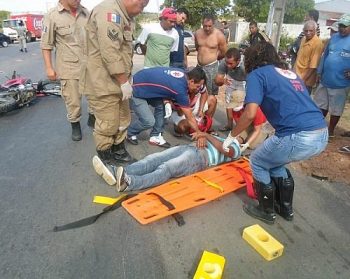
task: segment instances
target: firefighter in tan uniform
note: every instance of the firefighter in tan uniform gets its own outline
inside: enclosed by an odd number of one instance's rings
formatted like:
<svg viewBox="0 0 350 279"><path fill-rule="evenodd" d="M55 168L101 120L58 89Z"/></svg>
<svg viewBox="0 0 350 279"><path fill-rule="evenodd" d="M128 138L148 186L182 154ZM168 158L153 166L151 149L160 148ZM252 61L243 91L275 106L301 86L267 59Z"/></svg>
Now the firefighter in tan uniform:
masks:
<svg viewBox="0 0 350 279"><path fill-rule="evenodd" d="M144 8L148 3L148 0L105 0L98 4L93 10L86 26L87 52L86 64L82 71L82 75L80 79L81 90L86 94L90 105L93 109L96 119L94 131L94 137L98 155L104 162L111 163L120 163L132 161L131 157L125 148L125 141L127 129L131 119L128 100L132 95L132 79L131 75L132 69L133 45L132 47L133 36L133 32L135 25L133 17L141 13Z"/></svg>
<svg viewBox="0 0 350 279"><path fill-rule="evenodd" d="M67 113L67 118L72 126L72 140L78 141L82 138L80 125L81 111L81 94L79 91L79 79L81 71L81 65L83 57L85 34L84 26L86 25L89 15L89 11L80 4L80 0L60 0L57 6L49 11L44 18L41 46L46 69L47 76L51 80L61 79L62 96L66 105ZM93 127L94 123L94 117L89 107L89 116L88 125ZM51 52L56 47L55 69L52 63Z"/></svg>

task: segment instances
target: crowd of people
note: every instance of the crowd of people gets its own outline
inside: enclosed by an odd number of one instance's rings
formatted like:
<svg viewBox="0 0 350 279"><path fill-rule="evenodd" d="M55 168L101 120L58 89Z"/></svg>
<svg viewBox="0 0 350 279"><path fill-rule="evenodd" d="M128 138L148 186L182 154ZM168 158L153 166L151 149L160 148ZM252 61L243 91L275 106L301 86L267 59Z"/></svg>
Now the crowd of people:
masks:
<svg viewBox="0 0 350 279"><path fill-rule="evenodd" d="M172 178L191 174L221 163L237 159L248 149L252 149L250 161L258 205L244 204L244 212L267 223L274 223L277 213L287 220L293 220L293 202L294 181L290 172L285 166L290 162L307 159L321 153L326 147L329 135L334 135L334 129L342 113L350 86L350 15L344 15L338 22L339 32L331 37L325 49L317 35L317 20L308 18L305 23L293 71L288 69L265 34L259 30L255 20L250 23L249 47L243 57L237 48L228 48L230 34L227 22L223 21L221 27L216 27L216 17L211 14L203 15L201 26L194 34L197 53L197 66L189 69L184 44L184 24L191 15L186 9L165 8L159 18L159 22L144 28L138 39L145 57L143 69L132 75L133 63L133 32L135 28L135 18L148 4L149 0L104 0L89 12L80 4L80 0L60 0L57 6L45 16L43 25L42 50L48 79L61 78L62 94L67 110L67 118L72 127L72 140L79 141L82 137L80 123L82 93L88 99L89 124L92 128L97 152L92 161L95 170L109 185L115 185L119 192L143 189L161 184ZM150 129L149 143L164 148L162 152L155 153L137 161L127 152L127 144L139 144L138 134ZM225 99L227 122L220 127L220 132L228 132L227 138L220 138L211 126L218 102L217 97L220 86L225 86ZM173 122L175 136L189 135L194 143L172 147L163 136L166 119ZM265 132L264 126L269 124L276 130L271 136ZM317 83L314 103L309 93ZM329 111L331 117L329 128L324 118ZM55 64L51 61L51 51L56 48Z"/></svg>

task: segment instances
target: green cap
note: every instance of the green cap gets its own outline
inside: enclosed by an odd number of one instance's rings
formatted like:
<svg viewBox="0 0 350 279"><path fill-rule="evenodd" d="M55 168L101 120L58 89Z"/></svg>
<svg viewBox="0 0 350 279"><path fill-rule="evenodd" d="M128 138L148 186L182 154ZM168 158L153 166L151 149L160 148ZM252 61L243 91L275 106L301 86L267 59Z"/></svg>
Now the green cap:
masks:
<svg viewBox="0 0 350 279"><path fill-rule="evenodd" d="M345 14L339 19L338 24L339 25L341 25L350 26L350 14Z"/></svg>

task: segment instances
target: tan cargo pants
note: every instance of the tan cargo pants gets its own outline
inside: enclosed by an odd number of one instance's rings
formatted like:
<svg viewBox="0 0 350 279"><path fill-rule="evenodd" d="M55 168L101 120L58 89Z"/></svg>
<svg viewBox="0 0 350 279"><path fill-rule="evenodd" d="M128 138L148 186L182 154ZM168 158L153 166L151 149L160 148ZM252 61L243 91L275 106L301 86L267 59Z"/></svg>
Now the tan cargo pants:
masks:
<svg viewBox="0 0 350 279"><path fill-rule="evenodd" d="M109 148L114 144L119 144L126 138L128 125L130 125L131 117L129 105L129 100L122 101L121 94L113 94L111 95L96 96L90 95L87 96L90 107L93 109L96 120L93 134L97 150L105 150Z"/></svg>
<svg viewBox="0 0 350 279"><path fill-rule="evenodd" d="M64 100L67 112L67 118L70 123L79 122L81 118L81 94L79 91L79 80L75 79L61 79L61 91L62 97ZM89 105L88 106L88 113L93 114L93 110L91 109Z"/></svg>

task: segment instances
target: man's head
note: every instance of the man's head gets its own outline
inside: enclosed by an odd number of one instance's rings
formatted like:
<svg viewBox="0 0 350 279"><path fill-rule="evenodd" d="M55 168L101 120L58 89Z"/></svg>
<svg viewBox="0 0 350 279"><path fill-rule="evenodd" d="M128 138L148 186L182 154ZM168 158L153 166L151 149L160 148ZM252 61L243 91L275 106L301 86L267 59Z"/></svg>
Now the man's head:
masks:
<svg viewBox="0 0 350 279"><path fill-rule="evenodd" d="M147 5L149 1L150 0L122 0L122 2L127 12L130 17L134 17L141 13L143 10Z"/></svg>
<svg viewBox="0 0 350 279"><path fill-rule="evenodd" d="M234 69L239 65L241 57L241 55L238 49L236 48L229 48L226 53L225 56L225 61L226 65L230 70Z"/></svg>
<svg viewBox="0 0 350 279"><path fill-rule="evenodd" d="M235 111L239 111L243 109L244 108L244 104L245 96L246 96L245 91L237 90L237 92L236 90L232 96L232 99L230 104L230 108L231 108Z"/></svg>
<svg viewBox="0 0 350 279"><path fill-rule="evenodd" d="M200 88L206 83L206 76L204 70L199 67L194 67L194 68L190 70L187 74L188 90L189 94L197 93Z"/></svg>
<svg viewBox="0 0 350 279"><path fill-rule="evenodd" d="M338 27L340 36L345 37L349 35L350 33L350 14L345 14L339 19L338 23Z"/></svg>
<svg viewBox="0 0 350 279"><path fill-rule="evenodd" d="M175 25L177 21L177 14L175 9L171 8L165 8L162 12L160 18L160 23L163 29L166 30L171 30Z"/></svg>
<svg viewBox="0 0 350 279"><path fill-rule="evenodd" d="M319 17L319 12L317 10L313 9L311 11L310 9L306 15L305 14L304 21L314 20L312 21L315 21L317 24Z"/></svg>
<svg viewBox="0 0 350 279"><path fill-rule="evenodd" d="M181 8L177 9L177 16L176 23L179 25L184 26L184 25L186 21L189 17L189 13L187 9L185 8Z"/></svg>
<svg viewBox="0 0 350 279"><path fill-rule="evenodd" d="M210 14L206 14L205 16L204 14L202 21L202 25L204 32L208 35L210 35L214 30L215 17L214 16Z"/></svg>
<svg viewBox="0 0 350 279"><path fill-rule="evenodd" d="M306 41L307 41L313 38L316 34L317 24L316 22L312 20L309 20L305 22L304 26L303 31L305 35Z"/></svg>
<svg viewBox="0 0 350 279"><path fill-rule="evenodd" d="M252 35L255 35L258 31L257 22L255 21L251 21L249 24L249 30Z"/></svg>
<svg viewBox="0 0 350 279"><path fill-rule="evenodd" d="M71 11L76 11L80 4L81 0L60 0L60 3L67 9Z"/></svg>

